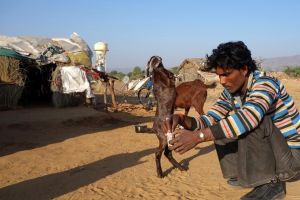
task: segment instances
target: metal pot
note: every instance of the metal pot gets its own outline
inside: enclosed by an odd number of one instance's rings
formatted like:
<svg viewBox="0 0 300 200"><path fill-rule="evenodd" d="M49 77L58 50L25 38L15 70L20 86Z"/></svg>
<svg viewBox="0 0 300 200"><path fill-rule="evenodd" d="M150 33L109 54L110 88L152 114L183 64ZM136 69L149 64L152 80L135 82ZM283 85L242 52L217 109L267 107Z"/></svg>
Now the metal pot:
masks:
<svg viewBox="0 0 300 200"><path fill-rule="evenodd" d="M145 133L147 129L147 125L143 125L140 124L136 125L135 126L135 132L138 133Z"/></svg>

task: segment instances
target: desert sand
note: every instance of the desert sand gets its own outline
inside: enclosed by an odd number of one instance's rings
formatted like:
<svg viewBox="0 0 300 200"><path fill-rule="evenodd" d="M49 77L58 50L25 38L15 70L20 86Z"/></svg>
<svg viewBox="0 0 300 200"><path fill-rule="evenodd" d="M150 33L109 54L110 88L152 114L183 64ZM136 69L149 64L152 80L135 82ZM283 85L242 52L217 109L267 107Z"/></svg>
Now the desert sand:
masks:
<svg viewBox="0 0 300 200"><path fill-rule="evenodd" d="M156 176L154 153L158 143L155 134L141 133L135 133L134 124L144 123L151 127L155 111L145 111L141 106L128 104L123 106L118 112L111 112L107 113L83 106L59 109L48 106L44 107L22 108L14 110L0 112L0 199L11 200L38 200L51 199L100 200L155 199L162 200L166 199L199 200L236 200L251 189L230 187L222 177L216 153L212 142L202 143L195 148L182 155L174 153L174 157L189 169L183 172L173 168L166 158L162 156L162 166L165 177L161 179ZM296 79L284 79L288 92L293 96L297 106L300 110L300 81ZM287 200L300 199L300 181L287 184ZM222 88L218 87L214 89L209 89L207 102L205 106L205 111L213 104ZM189 115L196 115L195 111L191 110ZM175 112L182 112L180 109Z"/></svg>

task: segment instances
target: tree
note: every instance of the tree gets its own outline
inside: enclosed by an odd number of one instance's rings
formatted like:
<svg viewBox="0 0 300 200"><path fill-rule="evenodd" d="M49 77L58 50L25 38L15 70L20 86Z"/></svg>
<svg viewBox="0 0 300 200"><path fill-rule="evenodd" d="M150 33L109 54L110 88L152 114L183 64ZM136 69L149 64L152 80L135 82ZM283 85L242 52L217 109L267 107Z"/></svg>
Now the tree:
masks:
<svg viewBox="0 0 300 200"><path fill-rule="evenodd" d="M114 70L110 72L109 75L112 76L113 76L119 79L120 80L126 75L122 72L118 72L117 70Z"/></svg>
<svg viewBox="0 0 300 200"><path fill-rule="evenodd" d="M141 68L138 66L134 67L134 68L131 73L128 74L128 76L129 76L131 80L136 79L143 77L143 74Z"/></svg>
<svg viewBox="0 0 300 200"><path fill-rule="evenodd" d="M180 68L176 66L171 68L170 67L170 71L174 74L178 74L178 68Z"/></svg>

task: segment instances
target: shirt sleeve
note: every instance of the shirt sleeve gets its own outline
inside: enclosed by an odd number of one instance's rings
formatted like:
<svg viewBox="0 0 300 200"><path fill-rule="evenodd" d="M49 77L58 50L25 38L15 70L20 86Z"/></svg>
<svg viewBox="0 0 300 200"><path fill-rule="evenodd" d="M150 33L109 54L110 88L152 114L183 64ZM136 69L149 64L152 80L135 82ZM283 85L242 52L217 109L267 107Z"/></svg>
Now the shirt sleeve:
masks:
<svg viewBox="0 0 300 200"><path fill-rule="evenodd" d="M197 124L197 128L195 129L201 129L206 128L211 126L222 119L229 115L229 114L233 109L229 99L225 92L226 91L223 91L220 96L217 100L215 104L210 108L206 115L202 115L198 118L195 118L196 124Z"/></svg>
<svg viewBox="0 0 300 200"><path fill-rule="evenodd" d="M221 120L217 123L211 127L212 132L215 138L215 139L230 138L235 138L256 128L273 103L277 99L280 88L277 80L270 78L259 78L254 84L251 91L249 92L249 96L243 106L235 113Z"/></svg>

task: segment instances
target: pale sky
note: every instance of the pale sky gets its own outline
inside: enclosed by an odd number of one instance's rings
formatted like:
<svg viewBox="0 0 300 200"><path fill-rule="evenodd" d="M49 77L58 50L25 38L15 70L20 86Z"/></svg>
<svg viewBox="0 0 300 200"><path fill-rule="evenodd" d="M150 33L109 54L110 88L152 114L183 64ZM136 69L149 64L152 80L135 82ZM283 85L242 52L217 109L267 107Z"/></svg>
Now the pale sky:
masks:
<svg viewBox="0 0 300 200"><path fill-rule="evenodd" d="M156 55L162 56L165 67L178 66L185 58L204 57L220 44L224 42L242 40L251 50L253 57L267 58L285 56L300 55L300 1L296 0L226 0L143 0L88 0L82 1L60 0L28 0L24 1L10 0L1 0L0 15L0 34L11 36L25 36L64 37L68 38L75 31L93 48L94 43L101 41L108 43L109 51L107 55L107 63L108 71L115 70L127 72L135 66L144 67L151 56Z"/></svg>

